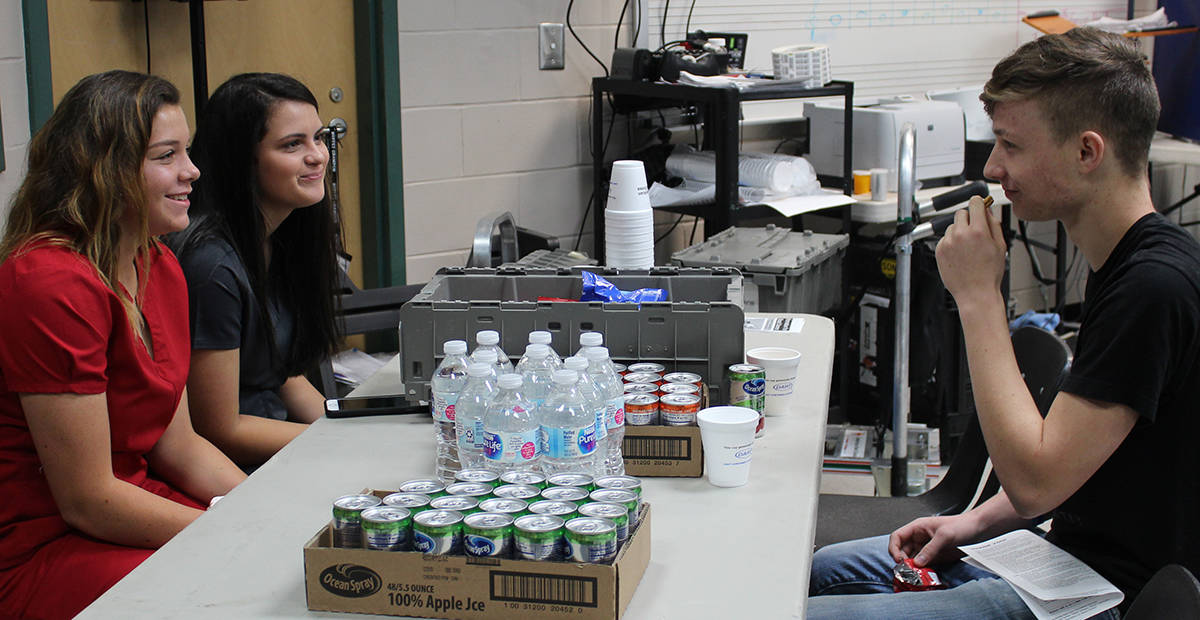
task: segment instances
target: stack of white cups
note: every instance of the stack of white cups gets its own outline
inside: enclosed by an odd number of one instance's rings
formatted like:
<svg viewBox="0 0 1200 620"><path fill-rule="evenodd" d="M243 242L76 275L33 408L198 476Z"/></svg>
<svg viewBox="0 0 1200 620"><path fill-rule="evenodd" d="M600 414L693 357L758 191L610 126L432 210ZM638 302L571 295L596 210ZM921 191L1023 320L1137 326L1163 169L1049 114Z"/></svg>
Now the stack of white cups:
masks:
<svg viewBox="0 0 1200 620"><path fill-rule="evenodd" d="M653 230L653 212L651 208L644 166L640 160L621 160L613 162L605 214L605 252L607 266L634 269L649 269L654 265Z"/></svg>

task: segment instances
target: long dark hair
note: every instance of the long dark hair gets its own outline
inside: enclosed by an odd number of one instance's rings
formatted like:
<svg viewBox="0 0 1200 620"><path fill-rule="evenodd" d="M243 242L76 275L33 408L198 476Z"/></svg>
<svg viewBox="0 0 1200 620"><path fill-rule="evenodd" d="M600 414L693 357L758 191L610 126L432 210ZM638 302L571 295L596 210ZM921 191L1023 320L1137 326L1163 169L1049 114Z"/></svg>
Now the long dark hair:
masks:
<svg viewBox="0 0 1200 620"><path fill-rule="evenodd" d="M133 300L116 285L121 233L120 222L128 210L136 214L137 227L135 245L139 263L155 245L148 232L148 217L142 166L150 140L153 121L161 107L180 103L179 91L169 82L156 76L117 70L84 77L66 93L51 116L30 142L26 175L14 199L0 247L0 262L39 241L70 248L85 257L95 268L103 283L121 299L131 325L140 325L140 314ZM139 278L139 288L145 288L145 278Z"/></svg>
<svg viewBox="0 0 1200 620"><path fill-rule="evenodd" d="M271 73L247 73L234 76L213 92L199 119L190 154L203 176L193 186L190 227L168 238L169 245L181 256L202 242L215 237L225 239L237 253L245 268L259 305L258 312L265 325L272 326L266 306L273 296L295 316L294 336L286 356L281 355L271 328L266 330L271 337L271 353L289 377L307 372L323 357L335 351L339 340L335 320L335 296L338 284L337 233L328 192L318 204L293 211L270 236L271 256L269 266L264 252L267 235L260 203L256 150L267 131L267 122L276 104L289 100L318 106L309 88L290 76Z"/></svg>

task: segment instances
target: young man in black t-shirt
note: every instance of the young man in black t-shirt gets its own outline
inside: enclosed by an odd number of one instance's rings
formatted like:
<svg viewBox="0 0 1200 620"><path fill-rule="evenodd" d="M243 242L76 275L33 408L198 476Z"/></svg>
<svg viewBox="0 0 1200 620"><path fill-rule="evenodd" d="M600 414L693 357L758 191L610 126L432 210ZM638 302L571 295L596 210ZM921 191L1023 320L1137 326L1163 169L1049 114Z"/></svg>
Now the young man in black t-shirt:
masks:
<svg viewBox="0 0 1200 620"><path fill-rule="evenodd" d="M982 96L997 138L984 175L1001 183L1017 217L1032 221L1059 220L1091 266L1074 364L1048 414L1043 420L1022 381L1009 339L1005 301L1000 292L1006 250L998 219L976 198L958 214L937 248L939 270L959 309L979 420L1003 491L965 515L921 518L884 537L826 547L814 557L809 604L810 617L1032 617L1009 586L989 573L962 564L958 547L1029 525L1038 515L1053 515L1049 538L1125 591L1124 609L1154 572L1169 562L1200 571L1200 488L1198 484L1200 411L1200 244L1155 212L1150 197L1146 162L1158 115L1157 93L1143 57L1126 38L1079 27L1063 35L1047 35L1023 46L996 66ZM949 590L873 596L825 596L891 592L890 565L909 557L950 577Z"/></svg>

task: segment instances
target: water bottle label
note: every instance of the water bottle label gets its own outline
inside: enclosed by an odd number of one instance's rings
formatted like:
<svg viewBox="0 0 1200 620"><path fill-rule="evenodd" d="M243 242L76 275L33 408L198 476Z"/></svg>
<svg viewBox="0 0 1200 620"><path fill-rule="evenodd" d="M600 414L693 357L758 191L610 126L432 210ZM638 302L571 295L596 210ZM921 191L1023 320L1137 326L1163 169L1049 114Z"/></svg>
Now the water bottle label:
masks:
<svg viewBox="0 0 1200 620"><path fill-rule="evenodd" d="M474 424L473 437L473 448L475 452L482 453L485 436L483 426L482 419L477 419Z"/></svg>
<svg viewBox="0 0 1200 620"><path fill-rule="evenodd" d="M615 397L608 402L607 409L608 414L606 420L608 429L615 429L623 426L625 414L624 409L624 395L619 397Z"/></svg>
<svg viewBox="0 0 1200 620"><path fill-rule="evenodd" d="M464 451L468 453L475 449L475 426L470 424L465 424L460 427L457 437L457 441L460 451Z"/></svg>
<svg viewBox="0 0 1200 620"><path fill-rule="evenodd" d="M595 425L591 424L585 427L564 429L542 426L542 433L546 443L545 457L556 459L568 459L591 455L596 449Z"/></svg>
<svg viewBox="0 0 1200 620"><path fill-rule="evenodd" d="M602 407L596 410L596 421L595 425L596 433L596 439L597 441L605 439L607 436L607 425L605 421L606 413L606 407Z"/></svg>
<svg viewBox="0 0 1200 620"><path fill-rule="evenodd" d="M435 421L442 422L453 422L455 419L455 404L458 398L458 393L450 393L445 395L439 395L435 394L433 398L433 407L432 414Z"/></svg>
<svg viewBox="0 0 1200 620"><path fill-rule="evenodd" d="M483 451L484 457L491 461L506 463L526 463L540 456L539 432L536 428L523 432L485 432Z"/></svg>

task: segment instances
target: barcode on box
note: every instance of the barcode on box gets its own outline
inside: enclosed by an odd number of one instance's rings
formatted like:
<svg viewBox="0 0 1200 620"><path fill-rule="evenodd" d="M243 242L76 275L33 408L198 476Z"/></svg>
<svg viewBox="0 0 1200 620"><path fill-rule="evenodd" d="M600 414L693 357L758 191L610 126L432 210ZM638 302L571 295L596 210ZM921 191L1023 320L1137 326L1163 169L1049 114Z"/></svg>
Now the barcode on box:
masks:
<svg viewBox="0 0 1200 620"><path fill-rule="evenodd" d="M597 579L570 576L492 571L490 575L492 600L571 605L587 607L598 607Z"/></svg>
<svg viewBox="0 0 1200 620"><path fill-rule="evenodd" d="M623 448L623 458L648 459L687 460L692 459L692 442L690 437L656 437L628 436L624 437Z"/></svg>

